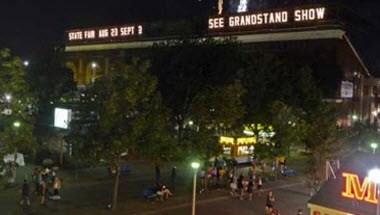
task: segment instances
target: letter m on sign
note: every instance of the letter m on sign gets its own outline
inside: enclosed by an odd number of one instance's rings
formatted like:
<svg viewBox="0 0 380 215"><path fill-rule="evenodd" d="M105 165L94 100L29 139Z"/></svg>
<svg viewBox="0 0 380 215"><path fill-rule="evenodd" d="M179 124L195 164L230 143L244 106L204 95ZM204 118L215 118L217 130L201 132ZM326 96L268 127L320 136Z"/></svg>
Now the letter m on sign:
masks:
<svg viewBox="0 0 380 215"><path fill-rule="evenodd" d="M345 189L342 193L342 196L348 198L364 201L375 204L377 204L376 190L377 190L376 186L374 183L370 183L369 179L365 178L361 184L359 177L357 176L359 175L348 173L343 173L344 183L345 183L344 188Z"/></svg>

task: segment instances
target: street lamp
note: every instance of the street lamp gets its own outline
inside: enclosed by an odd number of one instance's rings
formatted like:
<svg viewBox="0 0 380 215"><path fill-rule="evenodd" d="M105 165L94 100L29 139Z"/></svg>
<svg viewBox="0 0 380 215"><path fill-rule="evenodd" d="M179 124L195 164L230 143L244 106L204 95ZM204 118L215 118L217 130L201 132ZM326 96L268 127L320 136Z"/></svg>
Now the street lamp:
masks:
<svg viewBox="0 0 380 215"><path fill-rule="evenodd" d="M191 168L192 167L194 171L193 188L193 192L192 209L192 215L195 215L195 210L196 194L196 186L197 172L200 166L200 163L196 162L192 162L191 164Z"/></svg>
<svg viewBox="0 0 380 215"><path fill-rule="evenodd" d="M91 82L94 83L96 78L96 71L98 67L98 64L96 62L92 62L91 64L92 72Z"/></svg>
<svg viewBox="0 0 380 215"><path fill-rule="evenodd" d="M27 60L26 59L23 63L24 66L27 67L29 66L30 62Z"/></svg>
<svg viewBox="0 0 380 215"><path fill-rule="evenodd" d="M12 98L12 95L8 93L6 95L5 93L5 98L7 102L10 102Z"/></svg>
<svg viewBox="0 0 380 215"><path fill-rule="evenodd" d="M353 121L357 121L359 119L358 115L355 114L353 115L352 116Z"/></svg>
<svg viewBox="0 0 380 215"><path fill-rule="evenodd" d="M380 169L376 168L374 168L368 172L368 177L369 181L376 184L377 200L377 204L376 215L380 215L380 197L379 193L380 181Z"/></svg>
<svg viewBox="0 0 380 215"><path fill-rule="evenodd" d="M13 124L13 125L15 128L19 128L21 125L22 124L18 121L15 121Z"/></svg>
<svg viewBox="0 0 380 215"><path fill-rule="evenodd" d="M373 154L377 153L376 152L377 147L378 149L378 144L376 143L371 143L370 146L373 150Z"/></svg>

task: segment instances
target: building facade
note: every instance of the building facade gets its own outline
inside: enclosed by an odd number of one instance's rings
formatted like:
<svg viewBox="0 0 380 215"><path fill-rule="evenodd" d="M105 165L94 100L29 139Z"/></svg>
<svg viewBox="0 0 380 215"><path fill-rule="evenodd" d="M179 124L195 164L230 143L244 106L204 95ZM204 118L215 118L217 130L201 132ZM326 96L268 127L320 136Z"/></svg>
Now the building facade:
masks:
<svg viewBox="0 0 380 215"><path fill-rule="evenodd" d="M345 20L348 16L338 8L332 6L318 5L307 5L297 7L248 11L237 13L222 12L210 17L205 25L205 33L201 35L189 35L189 38L198 39L212 38L216 40L233 39L241 43L245 51L252 52L276 53L294 57L307 63L313 69L315 77L320 83L326 101L336 103L340 106L344 113L338 120L340 126L350 126L357 120L375 122L375 112L377 108L372 99L366 98L367 89L374 89L366 85L373 83L371 75L357 50L350 39L349 26ZM141 54L157 43L183 38L175 35L153 35L152 25L144 24L134 24L132 25L112 26L95 28L67 30L66 35L66 65L73 71L74 79L80 87L91 84L99 77L108 73L113 62L125 60L126 56Z"/></svg>

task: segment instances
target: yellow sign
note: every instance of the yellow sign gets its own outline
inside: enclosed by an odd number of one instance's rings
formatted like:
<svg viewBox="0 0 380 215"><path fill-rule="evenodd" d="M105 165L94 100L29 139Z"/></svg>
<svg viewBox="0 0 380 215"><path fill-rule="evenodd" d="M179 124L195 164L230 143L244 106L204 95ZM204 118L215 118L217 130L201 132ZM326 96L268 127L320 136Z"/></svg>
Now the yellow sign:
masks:
<svg viewBox="0 0 380 215"><path fill-rule="evenodd" d="M242 145L247 145L256 144L256 137L247 137L237 138L221 136L219 142L221 144L226 144L235 145L233 144Z"/></svg>
<svg viewBox="0 0 380 215"><path fill-rule="evenodd" d="M230 137L227 137L221 136L219 142L222 144L229 144L233 145L235 141L234 142L234 138Z"/></svg>
<svg viewBox="0 0 380 215"><path fill-rule="evenodd" d="M312 204L308 204L308 206L310 209L310 214L313 215L353 215L353 214L346 212L340 211L333 209L320 206Z"/></svg>
<svg viewBox="0 0 380 215"><path fill-rule="evenodd" d="M242 145L255 144L256 142L256 137L249 137L247 138L239 138L237 139L237 143L238 145Z"/></svg>
<svg viewBox="0 0 380 215"><path fill-rule="evenodd" d="M343 178L344 176L345 182L344 191L342 192L342 196L346 198L349 198L367 202L370 203L377 204L377 198L376 194L377 186L375 183L371 183L367 177L361 182L358 175L349 173L343 173Z"/></svg>

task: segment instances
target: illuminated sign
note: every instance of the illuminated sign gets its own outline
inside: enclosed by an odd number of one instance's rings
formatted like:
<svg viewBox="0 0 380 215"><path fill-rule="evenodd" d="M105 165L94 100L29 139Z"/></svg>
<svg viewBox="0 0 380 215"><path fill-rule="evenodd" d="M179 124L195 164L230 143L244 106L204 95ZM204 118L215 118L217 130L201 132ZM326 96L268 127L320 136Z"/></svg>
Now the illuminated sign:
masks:
<svg viewBox="0 0 380 215"><path fill-rule="evenodd" d="M223 12L223 4L224 4L223 0L218 0L218 15L221 15Z"/></svg>
<svg viewBox="0 0 380 215"><path fill-rule="evenodd" d="M71 119L72 115L72 111L69 109L59 108L55 108L54 115L54 127L58 128L67 129L69 128L69 126Z"/></svg>
<svg viewBox="0 0 380 215"><path fill-rule="evenodd" d="M227 137L221 136L219 142L223 144L234 144L234 138L230 137Z"/></svg>
<svg viewBox="0 0 380 215"><path fill-rule="evenodd" d="M220 145L221 144L238 145L245 145L256 144L257 140L256 137L247 137L237 138L221 136L219 140Z"/></svg>
<svg viewBox="0 0 380 215"><path fill-rule="evenodd" d="M346 81L342 81L341 86L341 98L353 98L354 94L354 84L352 82Z"/></svg>
<svg viewBox="0 0 380 215"><path fill-rule="evenodd" d="M240 3L239 3L237 11L238 13L247 12L248 8L248 0L240 0Z"/></svg>
<svg viewBox="0 0 380 215"><path fill-rule="evenodd" d="M209 18L208 23L208 30L220 30L228 28L232 29L245 27L246 28L259 26L272 25L284 24L291 23L299 23L324 20L326 19L326 7L311 7L309 8L298 9L288 10L281 10L262 12L251 13L247 14L248 13L227 16L223 16L213 17ZM241 10L245 9L244 2L245 1L241 1L242 5Z"/></svg>
<svg viewBox="0 0 380 215"><path fill-rule="evenodd" d="M377 204L377 198L376 194L377 186L375 183L370 182L368 178L367 177L361 182L358 175L350 173L343 173L342 175L345 180L344 181L344 190L341 195L346 198L354 199L367 202L370 203Z"/></svg>
<svg viewBox="0 0 380 215"><path fill-rule="evenodd" d="M121 26L118 26L98 28L89 29L71 30L67 32L67 40L70 42L97 41L108 40L120 40L125 39L130 37L143 35L143 26L141 25L125 25Z"/></svg>

